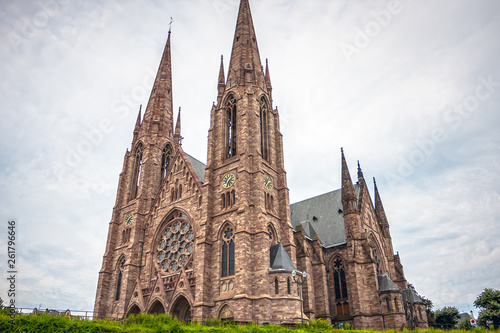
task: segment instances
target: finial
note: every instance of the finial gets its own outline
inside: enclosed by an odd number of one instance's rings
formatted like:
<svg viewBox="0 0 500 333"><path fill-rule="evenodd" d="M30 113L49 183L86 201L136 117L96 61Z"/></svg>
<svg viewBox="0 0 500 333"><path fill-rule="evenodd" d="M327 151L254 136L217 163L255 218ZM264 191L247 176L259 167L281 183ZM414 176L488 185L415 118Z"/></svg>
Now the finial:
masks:
<svg viewBox="0 0 500 333"><path fill-rule="evenodd" d="M341 153L345 152L343 151L343 147L341 147Z"/></svg>
<svg viewBox="0 0 500 333"><path fill-rule="evenodd" d="M373 181L376 186L376 181L375 177L373 177Z"/></svg>
<svg viewBox="0 0 500 333"><path fill-rule="evenodd" d="M172 23L174 22L173 17L170 18L169 27L169 31L168 31L170 35L171 31Z"/></svg>

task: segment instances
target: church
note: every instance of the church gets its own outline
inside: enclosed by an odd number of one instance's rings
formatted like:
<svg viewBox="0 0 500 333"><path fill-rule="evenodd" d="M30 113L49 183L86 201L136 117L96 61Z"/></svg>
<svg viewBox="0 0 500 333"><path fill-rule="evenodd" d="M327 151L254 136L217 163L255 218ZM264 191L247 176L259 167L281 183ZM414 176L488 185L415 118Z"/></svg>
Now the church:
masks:
<svg viewBox="0 0 500 333"><path fill-rule="evenodd" d="M241 0L237 20L229 68L225 72L222 60L218 79L216 103L211 107L206 165L191 156L181 147L181 121L180 110L175 122L172 98L171 35L170 31L144 115L139 111L131 147L125 154L96 293L94 317L120 319L137 313L169 314L184 321L203 321L209 318L245 323L293 325L304 320L322 319L338 327L348 324L355 329L370 328L377 329L427 327L427 319L423 302L407 283L399 255L394 254L388 221L375 183L373 203L361 167L353 181L348 169L344 152L340 153L342 181L339 189L290 205L278 111L273 105L271 80L268 65L262 66L250 8L249 0Z"/></svg>

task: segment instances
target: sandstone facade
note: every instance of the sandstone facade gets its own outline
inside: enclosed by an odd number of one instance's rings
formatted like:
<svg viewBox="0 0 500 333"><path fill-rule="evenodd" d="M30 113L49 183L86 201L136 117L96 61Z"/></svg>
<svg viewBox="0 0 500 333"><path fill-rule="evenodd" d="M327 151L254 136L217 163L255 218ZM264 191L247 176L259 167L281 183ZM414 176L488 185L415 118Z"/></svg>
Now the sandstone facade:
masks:
<svg viewBox="0 0 500 333"><path fill-rule="evenodd" d="M273 108L271 79L268 67L262 67L248 0L241 0L227 79L221 61L217 101L212 107L206 165L188 155L180 145L181 133L180 110L175 128L173 122L170 32L149 101L143 118L140 110L135 128L131 150L126 152L98 283L94 316L121 319L134 313L169 313L185 321L212 318L242 322L292 324L301 321L301 296L305 319L324 319L336 324L348 323L357 328L400 328L404 325L425 327L427 322L422 302L407 285L399 256L394 254L388 223L377 188L373 205L360 167L356 184L352 182L342 151L342 185L341 189L290 206L286 175L284 168L282 136L280 132L278 110ZM308 277L300 287L293 281L293 270L305 271Z"/></svg>

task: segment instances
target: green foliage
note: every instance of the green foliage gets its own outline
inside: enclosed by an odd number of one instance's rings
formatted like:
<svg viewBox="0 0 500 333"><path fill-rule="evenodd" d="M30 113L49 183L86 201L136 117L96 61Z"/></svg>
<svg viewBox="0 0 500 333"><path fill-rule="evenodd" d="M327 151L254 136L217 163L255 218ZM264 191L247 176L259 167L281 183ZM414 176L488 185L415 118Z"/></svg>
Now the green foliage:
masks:
<svg viewBox="0 0 500 333"><path fill-rule="evenodd" d="M440 328L449 329L453 328L458 322L460 318L459 310L455 307L449 306L442 309L435 311L435 314L436 326Z"/></svg>
<svg viewBox="0 0 500 333"><path fill-rule="evenodd" d="M232 333L320 333L339 331L332 328L327 322L319 320L310 321L309 325L298 325L295 330L276 325L268 325L260 326L253 324L244 325L228 322L221 323L217 320L210 319L211 326L199 325L195 323L184 324L168 315L160 315L156 316L141 314L127 318L123 324L108 320L89 320L44 314L34 315L18 315L12 323L10 315L0 314L0 332L15 333L19 332L26 333L57 333L61 332L70 333L101 333L105 332L122 333L179 333L183 332ZM409 331L405 328L404 333L445 333L438 329L418 330ZM346 324L342 332L357 333L378 333L370 329L354 331ZM464 333L464 330L451 330L446 333ZM493 333L482 329L476 329L477 333ZM398 333L394 329L384 333Z"/></svg>
<svg viewBox="0 0 500 333"><path fill-rule="evenodd" d="M477 298L473 304L481 310L478 320L478 324L483 327L488 327L490 322L496 330L500 325L500 290L490 288L486 288Z"/></svg>
<svg viewBox="0 0 500 333"><path fill-rule="evenodd" d="M330 323L329 325L328 321L320 319L316 319L309 322L309 328L318 329L329 329L330 327Z"/></svg>
<svg viewBox="0 0 500 333"><path fill-rule="evenodd" d="M458 328L462 330L472 330L472 326L469 319L464 319L460 324Z"/></svg>

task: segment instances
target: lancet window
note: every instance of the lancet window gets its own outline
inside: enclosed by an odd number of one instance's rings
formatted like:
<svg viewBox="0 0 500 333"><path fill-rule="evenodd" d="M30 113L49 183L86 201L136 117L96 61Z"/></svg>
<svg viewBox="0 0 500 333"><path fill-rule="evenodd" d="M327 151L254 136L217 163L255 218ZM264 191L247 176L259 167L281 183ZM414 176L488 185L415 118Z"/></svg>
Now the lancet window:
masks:
<svg viewBox="0 0 500 333"><path fill-rule="evenodd" d="M236 155L237 147L236 137L237 121L236 113L237 109L236 104L236 98L234 95L230 95L226 103L226 108L225 106L226 114L226 157L228 158L232 157Z"/></svg>
<svg viewBox="0 0 500 333"><path fill-rule="evenodd" d="M333 261L333 277L335 296L336 303L337 315L342 315L349 314L350 310L349 311L348 294L347 289L346 276L344 263L339 257Z"/></svg>
<svg viewBox="0 0 500 333"><path fill-rule="evenodd" d="M143 156L143 148L142 144L139 144L136 149L136 151L134 157L134 163L133 172L131 194L130 199L134 199L137 197L139 185L140 183L142 164Z"/></svg>
<svg viewBox="0 0 500 333"><path fill-rule="evenodd" d="M260 128L261 146L261 150L262 156L265 160L269 161L269 137L268 114L268 106L266 101L264 97L260 101Z"/></svg>
<svg viewBox="0 0 500 333"><path fill-rule="evenodd" d="M234 232L233 228L229 226L224 230L222 238L223 243L222 246L222 277L231 276L235 274L235 249L234 236Z"/></svg>
<svg viewBox="0 0 500 333"><path fill-rule="evenodd" d="M118 275L117 279L116 288L115 300L118 301L120 298L121 289L122 277L125 263L125 259L122 259L118 267Z"/></svg>
<svg viewBox="0 0 500 333"><path fill-rule="evenodd" d="M167 175L168 166L169 166L171 160L172 150L171 146L168 143L164 148L162 152L161 172L161 180L163 180Z"/></svg>

